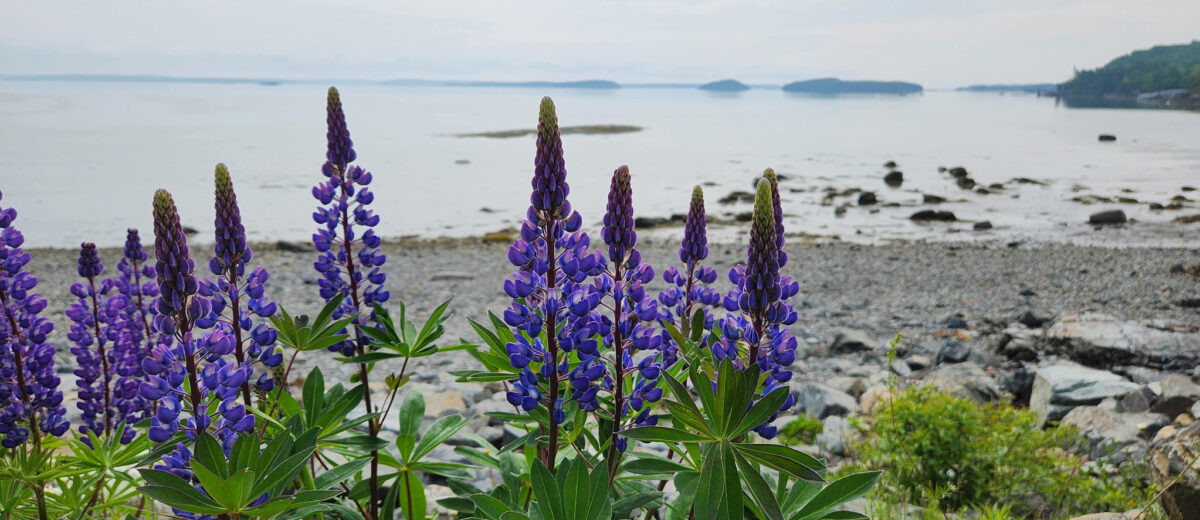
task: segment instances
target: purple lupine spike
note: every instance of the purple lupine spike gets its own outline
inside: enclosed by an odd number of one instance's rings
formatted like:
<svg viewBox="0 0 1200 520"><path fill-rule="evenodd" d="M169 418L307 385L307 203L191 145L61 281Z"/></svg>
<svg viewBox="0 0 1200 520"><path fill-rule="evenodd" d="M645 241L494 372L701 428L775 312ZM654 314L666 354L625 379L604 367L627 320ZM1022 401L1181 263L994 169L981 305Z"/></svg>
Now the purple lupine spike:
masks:
<svg viewBox="0 0 1200 520"><path fill-rule="evenodd" d="M790 366L794 361L798 342L786 327L796 321L797 315L786 300L798 293L798 284L779 272L780 262L786 262L786 255L780 250L782 225L776 203L777 188L773 172L767 170L757 184L755 202L746 265L733 268L728 275L735 287L725 299L725 306L732 314L713 323L712 333L703 341L717 360L730 359L736 370L755 365L765 377L761 395L766 395L791 378ZM776 428L770 424L778 417L778 411L754 429L766 439L776 435ZM790 395L781 406L780 412L794 405L794 398ZM747 351L746 359L740 358L743 348Z"/></svg>
<svg viewBox="0 0 1200 520"><path fill-rule="evenodd" d="M254 317L268 318L275 313L276 305L264 296L264 285L268 278L267 270L258 266L244 280L246 261L254 256L248 246L230 174L225 164L217 164L214 176L216 217L214 255L210 262L210 270L219 278L215 281L207 280L201 284L200 292L213 299L213 313L207 319L221 332L232 337L235 363L247 373L253 372L253 366L260 363L267 368L277 366L282 360L282 353L276 352L273 346L276 338L276 331L263 321L254 326ZM247 407L252 406L250 385L248 381L239 384L243 403ZM264 375L257 383L265 391L274 387L273 379ZM226 306L230 309L228 316L222 313Z"/></svg>
<svg viewBox="0 0 1200 520"><path fill-rule="evenodd" d="M690 337L694 309L699 305L704 317L703 329L711 329L714 320L708 308L720 305L720 293L708 286L717 280L717 272L713 267L700 265L708 256L705 207L702 188L696 185L693 190L688 214L686 218L684 234L679 251L679 258L683 265L682 272L673 265L663 271L663 281L669 284L667 289L659 293L658 300L662 305L659 321L677 326L683 337ZM664 335L663 365L670 368L678 359L678 346L669 335Z"/></svg>
<svg viewBox="0 0 1200 520"><path fill-rule="evenodd" d="M0 416L0 446L13 449L32 438L34 445L40 447L42 434L60 436L71 427L66 419L62 392L58 390L59 380L54 368L55 347L45 341L53 328L53 323L39 315L48 302L35 292L38 280L24 269L31 256L22 250L23 236L12 224L17 215L16 209L0 207Z"/></svg>
<svg viewBox="0 0 1200 520"><path fill-rule="evenodd" d="M632 198L629 168L623 165L613 172L607 204L607 210L603 219L602 238L609 251L609 260L615 264L624 264L636 243L636 232L634 228Z"/></svg>
<svg viewBox="0 0 1200 520"><path fill-rule="evenodd" d="M532 181L533 192L530 199L532 207L543 221L552 221L571 213L570 205L567 201L569 186L566 181L566 170L560 133L554 103L549 97L544 97L541 102L537 135L537 151L535 157L535 174Z"/></svg>
<svg viewBox="0 0 1200 520"><path fill-rule="evenodd" d="M686 218L684 235L679 252L679 258L689 269L693 268L697 263L707 258L708 252L706 233L706 218L703 194L701 186L694 186L688 214Z"/></svg>
<svg viewBox="0 0 1200 520"><path fill-rule="evenodd" d="M153 204L154 214L154 223L156 271L160 294L157 307L158 315L175 322L159 328L165 332L181 335L190 332L192 323L195 317L187 312L187 307L199 287L194 274L195 265L190 257L188 245L173 198L167 191L161 189L156 191Z"/></svg>
<svg viewBox="0 0 1200 520"><path fill-rule="evenodd" d="M148 357L153 347L161 341L171 339L152 328L154 314L152 302L158 293L154 267L147 263L148 255L143 249L137 229L127 229L127 237L121 260L116 264L119 275L110 281L115 292L108 300L104 306L110 317L110 337L115 333L113 349L117 379L113 389L113 400L126 425L132 425L149 416L154 407L153 402L141 397L139 391L141 382L145 381L145 375L141 368L141 360ZM126 428L121 442L129 442L136 433L133 428Z"/></svg>
<svg viewBox="0 0 1200 520"><path fill-rule="evenodd" d="M355 158L337 90L331 87L328 102L328 159L322 171L327 178L312 189L313 195L321 204L313 214L314 221L321 226L313 236L313 244L319 254L314 267L323 277L317 281L321 297L327 302L340 294L345 298L335 314L335 318L357 313L354 336L328 348L347 357L363 353L370 341L358 331L358 327L369 326L373 319L372 306L388 301L390 294L384 287L386 275L381 269L387 258L380 250L381 240L373 228L378 225L380 219L368 208L375 198L368 186L372 180L372 174L358 166L349 165Z"/></svg>
<svg viewBox="0 0 1200 520"><path fill-rule="evenodd" d="M568 372L567 353L574 352L587 361L572 374L584 376L582 380L569 382L574 387L588 387L604 373L604 367L595 359L598 354L593 311L600 303L601 292L585 281L604 272L606 260L599 252L589 251L590 238L580 230L583 217L571 209L562 144L553 101L548 97L541 100L530 204L519 237L508 251L508 259L518 270L504 285L504 291L514 299L504 314L504 322L516 331L517 340L507 346L511 363L521 371L507 399L526 412L544 405L550 414L548 449L540 454L547 466L553 468L558 445L558 424L565 419L563 394L560 390L561 376ZM595 402L595 388L571 395L585 409ZM539 381L544 381L546 391L539 390ZM535 338L531 343L521 336Z"/></svg>
<svg viewBox="0 0 1200 520"><path fill-rule="evenodd" d="M776 248L779 254L779 258L778 262L779 268L783 268L787 263L788 258L785 248L785 232L783 222L783 215L777 176L773 169L767 168L763 173L763 178L769 182L771 187L771 195L774 215Z"/></svg>
<svg viewBox="0 0 1200 520"><path fill-rule="evenodd" d="M79 427L81 433L92 432L99 436L109 436L119 428L124 438L123 416L115 417L119 412L113 398L117 352L109 340L121 338L114 328L117 317L110 307L100 303L111 289L111 282L105 281L98 286L95 279L104 270L94 243L86 242L81 245L77 271L86 283L74 283L69 291L78 298L65 312L72 322L68 337L74 344L71 350L77 360L75 372L79 389L77 406L82 412L83 423Z"/></svg>
<svg viewBox="0 0 1200 520"><path fill-rule="evenodd" d="M356 159L356 154L353 148L342 107L338 90L334 87L329 87L327 98L327 125L328 129L327 136L328 145L326 157L329 162L338 167L341 171L345 171L347 165Z"/></svg>
<svg viewBox="0 0 1200 520"><path fill-rule="evenodd" d="M642 320L644 315L652 322L658 317L657 300L646 299L644 285L654 279L654 269L648 264L642 263L640 254L636 247L637 237L634 227L631 180L628 166L622 166L615 170L612 178L602 234L609 251L610 267L594 284L601 294L611 299L612 316L599 319L605 346L613 352L611 373L604 375L604 387L612 389L614 398L611 413L614 418L609 451L607 458L611 471L616 471L618 461L626 446L626 439L618 434L624 427L623 418L632 410L638 425L648 425L653 419L645 405L647 398L657 395L651 392L658 382L656 377L661 370L662 335ZM653 353L642 359L647 365L646 370L640 370L634 387L626 397L625 376L634 369L634 354L639 351L647 351ZM572 380L577 394L586 388L576 382L587 378L578 367L572 374ZM588 361L581 354L581 361Z"/></svg>
<svg viewBox="0 0 1200 520"><path fill-rule="evenodd" d="M778 256L771 186L769 181L760 180L757 186L749 244L747 248L747 258L743 288L738 304L740 309L750 315L761 335L766 310L780 297ZM756 351L752 349L750 362L756 361Z"/></svg>

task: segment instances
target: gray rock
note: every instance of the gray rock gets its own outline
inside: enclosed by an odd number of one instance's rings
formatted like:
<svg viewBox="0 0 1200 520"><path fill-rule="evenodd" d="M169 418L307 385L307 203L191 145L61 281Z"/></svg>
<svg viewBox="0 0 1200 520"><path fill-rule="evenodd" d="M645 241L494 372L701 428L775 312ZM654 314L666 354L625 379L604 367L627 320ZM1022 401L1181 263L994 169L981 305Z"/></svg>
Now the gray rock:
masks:
<svg viewBox="0 0 1200 520"><path fill-rule="evenodd" d="M442 271L432 275L431 281L461 281L472 280L475 276L469 273L449 271Z"/></svg>
<svg viewBox="0 0 1200 520"><path fill-rule="evenodd" d="M807 413L819 419L823 419L833 415L846 415L857 408L857 401L851 395L826 385L813 382L806 382L795 385L797 413Z"/></svg>
<svg viewBox="0 0 1200 520"><path fill-rule="evenodd" d="M954 213L949 211L931 210L921 210L911 215L910 219L914 221L942 221L949 222L956 221L957 219Z"/></svg>
<svg viewBox="0 0 1200 520"><path fill-rule="evenodd" d="M1092 460L1103 460L1109 454L1129 445L1140 443L1140 433L1137 427L1122 421L1117 415L1095 406L1081 406L1073 409L1062 418L1062 423L1071 425L1077 428L1081 436L1088 441L1087 453Z"/></svg>
<svg viewBox="0 0 1200 520"><path fill-rule="evenodd" d="M1171 518L1200 518L1200 466L1191 463L1200 457L1200 420L1177 431L1174 435L1156 442L1151 446L1149 454L1149 472L1151 481L1161 488L1170 488L1160 497L1160 503Z"/></svg>
<svg viewBox="0 0 1200 520"><path fill-rule="evenodd" d="M903 183L904 179L903 172L896 170L892 170L887 173L884 178L885 183L889 186L894 187L899 186Z"/></svg>
<svg viewBox="0 0 1200 520"><path fill-rule="evenodd" d="M945 324L945 329L952 330L967 329L968 325L965 319L960 315L956 314L951 316L946 319Z"/></svg>
<svg viewBox="0 0 1200 520"><path fill-rule="evenodd" d="M921 384L928 385L942 391L963 399L970 399L978 403L984 403L996 400L1001 396L1001 391L996 381L977 364L968 362L944 365L926 375Z"/></svg>
<svg viewBox="0 0 1200 520"><path fill-rule="evenodd" d="M1132 425L1139 430L1141 438L1147 440L1153 439L1155 435L1163 428L1171 424L1171 418L1164 414L1149 412L1143 412L1139 413L1120 413L1116 414L1118 420L1126 424Z"/></svg>
<svg viewBox="0 0 1200 520"><path fill-rule="evenodd" d="M1193 404L1200 400L1200 386L1193 383L1191 379L1179 374L1170 374L1165 376L1159 381L1155 383L1159 390L1158 400L1152 405L1151 411L1165 414L1171 417L1175 417L1182 413L1189 412Z"/></svg>
<svg viewBox="0 0 1200 520"><path fill-rule="evenodd" d="M1123 210L1118 209L1116 210L1109 210L1097 212L1090 215L1088 223L1096 225L1123 224L1127 222L1127 218Z"/></svg>
<svg viewBox="0 0 1200 520"><path fill-rule="evenodd" d="M1039 369L1035 376L1030 398L1030 409L1036 413L1039 423L1061 419L1072 409L1079 406L1095 405L1105 398L1120 396L1137 389L1138 385L1112 373L1074 365L1055 365Z"/></svg>
<svg viewBox="0 0 1200 520"><path fill-rule="evenodd" d="M981 231L993 229L993 224L987 220L974 223L973 229L977 231Z"/></svg>
<svg viewBox="0 0 1200 520"><path fill-rule="evenodd" d="M956 341L947 341L938 352L936 360L937 364L950 363L961 363L967 360L971 354L971 350L966 346Z"/></svg>
<svg viewBox="0 0 1200 520"><path fill-rule="evenodd" d="M1141 366L1160 370L1167 369L1191 370L1200 360L1196 353L1196 345L1200 345L1200 333L1171 332L1147 326L1137 322L1121 320L1105 314L1086 312L1082 313L1067 313L1057 319L1038 340L1036 346L1043 353L1059 355L1088 366L1107 369L1120 365Z"/></svg>
<svg viewBox="0 0 1200 520"><path fill-rule="evenodd" d="M1200 418L1200 400L1199 402L1194 403L1190 410L1190 414L1195 418Z"/></svg>
<svg viewBox="0 0 1200 520"><path fill-rule="evenodd" d="M829 348L830 353L835 354L842 354L865 351L872 349L875 342L874 335L863 330L848 328L838 328L833 331L833 340Z"/></svg>
<svg viewBox="0 0 1200 520"><path fill-rule="evenodd" d="M1040 328L1047 321L1037 316L1031 311L1027 311L1019 317L1017 321L1023 325L1030 328Z"/></svg>
<svg viewBox="0 0 1200 520"><path fill-rule="evenodd" d="M845 417L837 416L829 416L822 421L822 432L816 437L815 442L818 446L832 454L840 456L848 455L849 447L858 439L858 432Z"/></svg>
<svg viewBox="0 0 1200 520"><path fill-rule="evenodd" d="M825 380L826 385L834 389L852 396L857 400L863 393L866 389L865 378L856 376L839 376Z"/></svg>
<svg viewBox="0 0 1200 520"><path fill-rule="evenodd" d="M858 206L864 206L873 205L878 203L878 198L874 192L864 192L859 195L858 202Z"/></svg>
<svg viewBox="0 0 1200 520"><path fill-rule="evenodd" d="M1155 402L1157 397L1155 393L1147 386L1142 386L1120 397L1116 400L1115 411L1122 413L1136 413L1148 411Z"/></svg>
<svg viewBox="0 0 1200 520"><path fill-rule="evenodd" d="M890 366L892 372L901 377L907 378L912 374L912 370L907 362L901 359L895 359Z"/></svg>

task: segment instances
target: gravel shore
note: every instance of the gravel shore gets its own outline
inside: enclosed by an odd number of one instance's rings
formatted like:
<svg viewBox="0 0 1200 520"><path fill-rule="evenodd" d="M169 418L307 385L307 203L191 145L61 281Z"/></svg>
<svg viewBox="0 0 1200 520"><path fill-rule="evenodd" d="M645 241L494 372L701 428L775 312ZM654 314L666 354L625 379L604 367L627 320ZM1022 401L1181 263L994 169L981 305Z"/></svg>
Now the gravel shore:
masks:
<svg viewBox="0 0 1200 520"><path fill-rule="evenodd" d="M790 262L784 271L799 281L802 289L795 302L800 318L794 332L808 343L808 355L820 357L839 328L858 329L882 344L900 332L908 345L953 334L947 320L962 317L968 328L957 335L971 343L986 335L990 327L1001 327L1026 311L1048 318L1074 311L1098 311L1121 319L1162 321L1177 330L1200 330L1200 311L1178 305L1181 300L1200 297L1200 279L1172 272L1172 266L1200 264L1200 249L1103 248L1062 245L1035 245L916 243L870 246L834 242L811 244L789 243ZM512 271L506 260L507 245L471 239L437 240L403 240L386 242L388 285L394 301L406 301L411 315L422 321L441 301L454 297L444 341L476 340L466 318L484 319L488 310L501 311L508 303L500 284ZM265 266L272 273L267 293L292 313L310 313L320 309L312 252L291 251L273 244L259 244L254 262ZM77 251L62 249L33 249L30 267L40 280L39 290L51 301L46 313L58 323L52 340L60 347L61 365L70 365L65 332L69 328L62 311L72 299L67 289L76 278ZM422 362L413 373L418 380L444 387L451 386L446 370L472 367L474 361L459 353L433 357L437 370ZM676 261L677 245L660 241L641 244L642 255L660 271ZM712 244L709 261L723 274L744 256L744 246ZM314 365L335 366L326 355L310 354L299 359L300 371ZM121 251L109 248L100 253L110 273ZM198 244L192 254L204 259L209 247ZM729 284L723 276L716 285L724 292Z"/></svg>

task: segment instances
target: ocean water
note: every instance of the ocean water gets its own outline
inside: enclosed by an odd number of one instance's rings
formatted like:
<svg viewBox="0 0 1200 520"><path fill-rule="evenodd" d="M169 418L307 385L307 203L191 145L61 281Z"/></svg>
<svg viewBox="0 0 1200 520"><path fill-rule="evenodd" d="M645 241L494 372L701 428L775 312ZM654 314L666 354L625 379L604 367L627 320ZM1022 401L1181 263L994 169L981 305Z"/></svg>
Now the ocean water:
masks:
<svg viewBox="0 0 1200 520"><path fill-rule="evenodd" d="M914 96L802 96L764 89L728 95L687 89L547 90L516 88L346 86L340 89L359 164L374 173L375 206L384 236L469 236L517 226L527 208L535 138L461 138L452 134L535 127L540 97L554 97L561 125L622 124L645 127L641 132L610 135L568 135L563 137L572 201L590 227L599 226L611 172L624 163L632 169L636 214L663 217L686 211L692 185L704 184L710 215L727 219L750 209L748 204L721 205L716 200L734 191L750 191L755 178L767 166L781 174L787 231L871 243L893 240L1022 240L1117 245L1194 246L1200 242L1200 224L1172 224L1173 217L1200 212L1195 202L1178 211L1151 211L1147 202L1168 203L1175 195L1200 200L1200 192L1181 192L1183 185L1200 187L1200 112L1067 108L1046 97L934 91ZM313 231L311 186L320 180L325 147L325 86L297 85L0 81L0 205L16 207L28 245L72 247L83 241L119 246L127 226L150 230L152 193L159 187L173 192L185 224L201 231L195 241L211 241L213 166L224 161L232 172L247 229L253 240L306 240ZM960 189L939 167L965 166L983 186L1024 176L1047 185L1009 183L997 193L984 195ZM1134 221L1127 226L1097 230L1085 222L1090 212L1122 208ZM921 208L952 210L962 222L918 225L908 217ZM853 188L876 192L880 205L856 207L857 195L826 197ZM885 161L896 161L906 180L898 189L884 185ZM1139 202L1082 204L1072 197L1129 197ZM745 226L714 227L714 239L735 238ZM926 192L952 200L938 206L921 204ZM666 238L681 233L677 228L653 230L645 234ZM993 223L991 231L972 231L974 220ZM1116 134L1116 143L1097 142L1100 133Z"/></svg>

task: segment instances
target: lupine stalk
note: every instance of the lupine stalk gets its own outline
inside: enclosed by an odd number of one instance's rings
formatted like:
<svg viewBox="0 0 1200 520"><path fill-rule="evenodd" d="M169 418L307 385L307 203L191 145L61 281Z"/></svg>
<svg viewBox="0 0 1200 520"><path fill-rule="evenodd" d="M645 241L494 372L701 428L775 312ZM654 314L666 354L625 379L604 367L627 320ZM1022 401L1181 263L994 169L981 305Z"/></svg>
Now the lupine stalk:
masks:
<svg viewBox="0 0 1200 520"><path fill-rule="evenodd" d="M103 266L98 256L95 243L85 242L81 246L77 272L87 282L72 284L71 293L79 299L67 309L67 315L73 322L68 338L76 344L71 350L75 355L77 367L74 372L79 378L78 385L80 389L78 406L82 412L84 423L79 428L82 433L92 432L102 437L114 433L116 425L113 416L117 411L113 401L114 369L117 363L115 348L107 348L110 338L120 338L113 328L114 316L102 309L101 296L109 292L111 288L111 281L103 280L98 288L96 278L103 272Z"/></svg>
<svg viewBox="0 0 1200 520"><path fill-rule="evenodd" d="M694 186L689 209L685 222L684 235L678 255L685 271L681 274L676 267L671 266L664 270L663 280L674 287L659 293L659 301L665 307L660 314L662 321L677 324L683 337L689 337L691 330L691 320L696 303L706 307L720 305L720 294L707 286L716 281L718 275L714 267L701 265L708 255L706 232L706 219L703 192L700 186ZM670 356L664 360L664 365L669 367L673 364L676 347L668 336L663 340L671 345L666 351ZM711 328L712 316L705 310L705 328Z"/></svg>
<svg viewBox="0 0 1200 520"><path fill-rule="evenodd" d="M58 390L59 379L53 365L55 348L45 341L54 324L39 315L48 303L35 290L39 280L24 269L31 256L22 250L23 236L12 224L18 214L14 209L0 207L0 313L0 374L0 412L0 445L11 450L32 438L35 450L41 450L41 435L61 436L70 427L65 418L62 392ZM44 518L44 495L38 491L39 508Z"/></svg>
<svg viewBox="0 0 1200 520"><path fill-rule="evenodd" d="M327 99L327 150L323 173L328 179L313 188L312 193L321 204L313 215L314 221L323 226L313 236L314 245L320 255L314 266L324 279L318 281L321 295L327 302L339 294L345 297L334 318L355 314L353 338L329 348L348 357L365 353L369 343L367 336L360 331L362 327L370 326L371 309L374 304L386 302L390 295L383 287L386 276L381 269L387 257L379 251L380 239L372 229L378 224L380 218L367 208L375 196L367 188L373 175L357 166L349 166L356 158L337 89L330 86ZM379 488L378 479L378 452L372 452L370 476L370 508L372 520L378 517ZM368 365L360 362L358 378L367 389L364 398L364 408L368 414L375 412L371 397ZM376 438L381 427L380 418L369 420L369 434ZM359 239L355 226L367 227Z"/></svg>
<svg viewBox="0 0 1200 520"><path fill-rule="evenodd" d="M729 358L738 370L755 364L762 373L770 375L764 381L761 395L765 395L790 379L793 373L787 368L795 361L795 350L798 343L787 327L796 321L797 315L786 300L798 293L799 287L790 277L780 276L779 267L787 255L781 250L783 230L780 210L777 205L777 187L772 170L767 170L757 185L746 263L731 270L728 276L735 287L725 298L724 305L732 314L714 323L713 334L704 341L718 360ZM773 437L777 430L769 424L777 417L778 412L754 430L767 439ZM790 395L781 407L780 411L790 408L795 402ZM746 351L746 359L739 358L743 344Z"/></svg>
<svg viewBox="0 0 1200 520"><path fill-rule="evenodd" d="M639 369L639 380L628 401L625 392L625 377L633 366L633 350L657 350L662 344L661 336L641 322L643 316L651 321L658 317L657 303L654 299L646 300L644 285L653 279L654 271L650 265L642 263L640 253L636 248L637 236L634 227L631 181L628 167L622 166L613 173L606 213L603 220L602 237L608 248L610 269L595 282L601 292L612 297L612 319L606 326L605 340L614 353L610 385L613 393L613 422L607 459L610 475L615 475L620 458L625 449L626 439L619 436L631 401L636 400L639 423L647 424L649 409L643 403L659 401L662 392L656 388L661 366L654 355L643 357Z"/></svg>
<svg viewBox="0 0 1200 520"><path fill-rule="evenodd" d="M199 292L212 300L213 314L207 318L213 322L217 329L233 336L236 365L249 372L253 365L259 362L269 370L259 377L257 385L267 391L275 387L269 369L282 363L282 354L273 348L277 332L265 322L255 327L251 317L269 318L276 310L276 304L265 297L264 287L269 275L263 267L257 267L245 278L246 262L254 257L246 241L245 232L230 175L224 164L217 164L215 171L215 234L214 255L209 264L210 271L219 277L214 281L206 280L200 284ZM244 406L247 410L252 406L251 385L248 379L239 386ZM230 312L226 318L222 313L226 306Z"/></svg>
<svg viewBox="0 0 1200 520"><path fill-rule="evenodd" d="M118 382L114 389L114 398L120 403L128 403L124 411L126 424L132 424L153 413L156 403L139 396L139 386L145 375L141 367L141 360L149 356L155 345L164 340L169 340L169 335L164 335L152 326L155 314L153 301L159 294L154 265L147 262L148 254L143 250L138 231L132 228L127 230L127 237L121 260L117 264L118 276L111 281L116 293L110 299L109 307L118 306L119 337L115 342Z"/></svg>
<svg viewBox="0 0 1200 520"><path fill-rule="evenodd" d="M581 231L582 217L571 209L561 138L553 100L542 98L539 114L534 173L530 203L520 236L509 250L508 260L519 269L504 285L505 291L514 301L504 313L504 321L515 330L516 341L507 345L510 361L521 372L506 395L510 403L526 412L545 404L551 418L548 427L549 444L541 459L553 472L558 448L559 426L565 418L560 383L568 368L564 354L575 350L580 354L588 378L599 378L605 369L595 358L598 353L595 335L598 331L590 313L600 302L600 293L594 288L583 284L586 278L602 273L604 260L599 253L588 251L591 239ZM573 396L584 410L595 400L595 389L584 389ZM543 400L538 380L546 379L548 393ZM544 330L546 334L544 343L541 335Z"/></svg>

